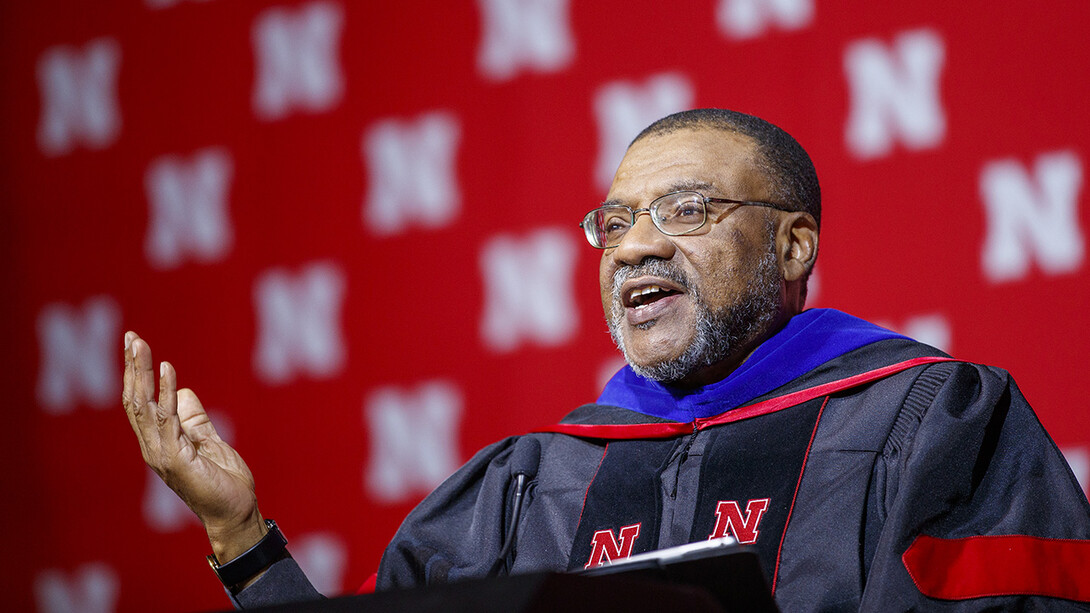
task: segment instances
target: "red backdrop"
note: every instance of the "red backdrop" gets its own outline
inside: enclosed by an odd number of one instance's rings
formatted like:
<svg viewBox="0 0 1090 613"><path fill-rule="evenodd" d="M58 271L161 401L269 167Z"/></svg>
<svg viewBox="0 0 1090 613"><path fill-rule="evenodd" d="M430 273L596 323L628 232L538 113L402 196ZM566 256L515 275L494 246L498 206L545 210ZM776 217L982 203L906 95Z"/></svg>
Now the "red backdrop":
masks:
<svg viewBox="0 0 1090 613"><path fill-rule="evenodd" d="M119 404L122 332L136 329L201 398L254 470L263 513L280 521L297 557L329 594L353 589L371 573L400 519L433 484L487 442L552 421L594 397L619 359L601 319L596 280L597 252L584 243L575 222L600 200L625 142L650 120L687 106L723 106L757 114L787 129L812 153L826 193L821 250L810 306L836 307L906 332L968 360L997 364L1011 370L1085 485L1090 435L1085 399L1088 287L1085 172L1090 126L1081 116L1088 101L1087 3L897 2L818 0L707 0L673 8L657 2L528 0L441 2L154 0L96 3L45 0L0 8L2 163L6 359L3 380L11 426L4 448L4 594L19 610L201 610L228 606L202 557L209 551L200 526L150 478Z"/></svg>

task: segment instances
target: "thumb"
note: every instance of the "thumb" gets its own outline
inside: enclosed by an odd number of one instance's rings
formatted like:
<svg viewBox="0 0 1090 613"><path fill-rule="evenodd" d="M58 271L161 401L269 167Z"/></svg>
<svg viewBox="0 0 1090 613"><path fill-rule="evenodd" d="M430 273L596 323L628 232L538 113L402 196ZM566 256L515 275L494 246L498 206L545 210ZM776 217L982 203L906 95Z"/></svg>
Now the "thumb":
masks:
<svg viewBox="0 0 1090 613"><path fill-rule="evenodd" d="M186 436L198 443L205 441L216 441L220 440L215 428L195 393L190 388L185 388L178 391L177 396L177 404L178 416L181 423L181 427Z"/></svg>

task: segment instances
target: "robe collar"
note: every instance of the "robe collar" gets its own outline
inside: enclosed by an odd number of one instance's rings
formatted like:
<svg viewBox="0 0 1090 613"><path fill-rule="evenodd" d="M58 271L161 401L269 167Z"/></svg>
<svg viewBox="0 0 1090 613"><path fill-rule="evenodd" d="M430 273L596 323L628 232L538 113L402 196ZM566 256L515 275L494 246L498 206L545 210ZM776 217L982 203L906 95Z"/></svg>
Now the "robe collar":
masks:
<svg viewBox="0 0 1090 613"><path fill-rule="evenodd" d="M801 376L828 361L855 349L882 340L907 337L834 309L810 309L795 316L778 332L759 346L744 363L724 379L695 389L684 390L637 376L627 364L613 376L606 385L597 403L625 408L647 415L673 421L686 422L722 413L763 395Z"/></svg>

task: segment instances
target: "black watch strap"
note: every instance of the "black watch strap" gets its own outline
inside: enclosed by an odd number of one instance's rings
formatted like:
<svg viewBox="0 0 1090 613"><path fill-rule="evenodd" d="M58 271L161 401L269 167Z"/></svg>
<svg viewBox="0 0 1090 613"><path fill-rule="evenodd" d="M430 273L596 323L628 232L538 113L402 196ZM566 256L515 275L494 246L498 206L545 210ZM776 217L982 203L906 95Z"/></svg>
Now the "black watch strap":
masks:
<svg viewBox="0 0 1090 613"><path fill-rule="evenodd" d="M208 562L225 587L232 589L256 575L265 568L282 557L286 550L287 541L280 531L274 520L266 519L265 524L268 529L267 534L256 544L242 554L225 564L220 565L214 554L207 556Z"/></svg>

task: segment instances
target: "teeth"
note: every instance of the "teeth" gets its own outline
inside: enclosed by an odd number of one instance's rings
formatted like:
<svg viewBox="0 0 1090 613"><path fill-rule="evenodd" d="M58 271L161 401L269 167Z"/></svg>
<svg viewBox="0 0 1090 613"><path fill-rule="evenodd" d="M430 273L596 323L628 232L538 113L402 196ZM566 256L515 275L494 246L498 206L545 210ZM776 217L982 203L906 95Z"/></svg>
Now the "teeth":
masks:
<svg viewBox="0 0 1090 613"><path fill-rule="evenodd" d="M641 289L635 289L630 292L629 297L629 301L635 301L636 298L642 296L655 292L662 291L667 291L663 288L656 285L651 285ZM638 306L644 306L643 304Z"/></svg>

